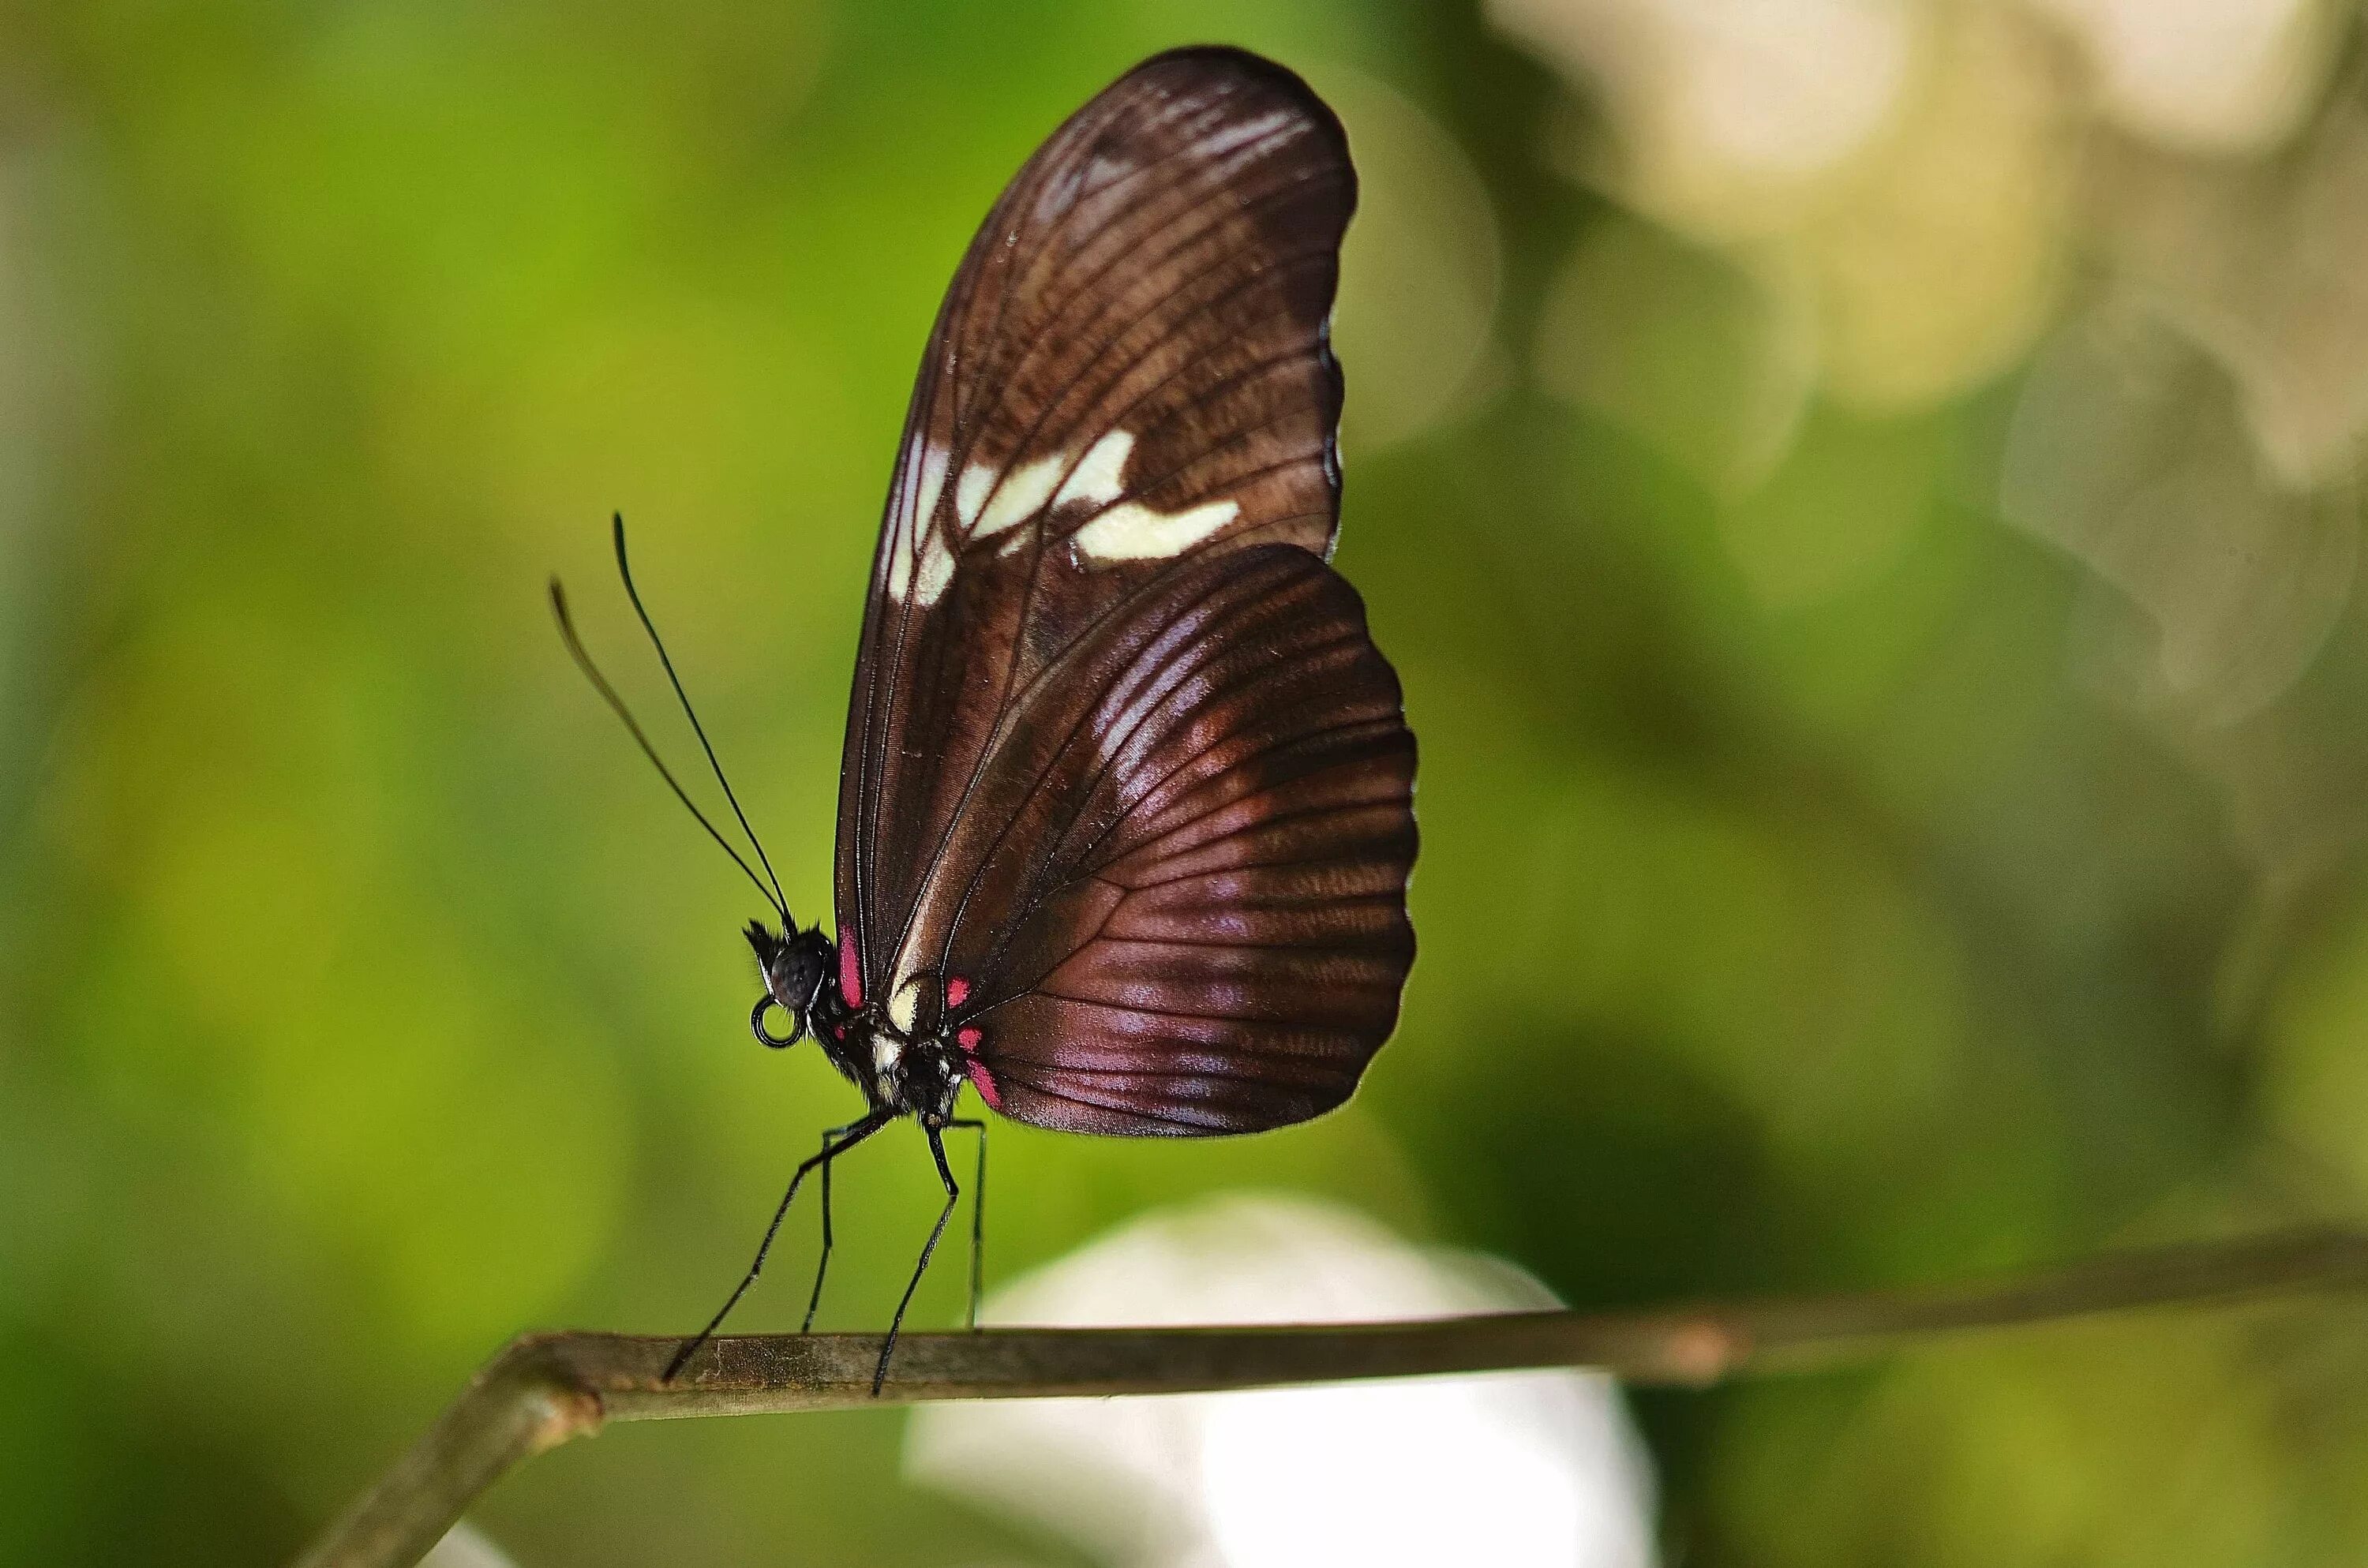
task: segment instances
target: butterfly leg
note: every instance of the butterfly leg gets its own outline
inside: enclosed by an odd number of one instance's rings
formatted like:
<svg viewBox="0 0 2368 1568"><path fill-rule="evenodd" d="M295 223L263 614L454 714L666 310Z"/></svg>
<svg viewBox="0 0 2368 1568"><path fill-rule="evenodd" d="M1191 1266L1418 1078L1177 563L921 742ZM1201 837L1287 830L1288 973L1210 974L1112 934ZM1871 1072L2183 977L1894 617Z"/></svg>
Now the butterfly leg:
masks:
<svg viewBox="0 0 2368 1568"><path fill-rule="evenodd" d="M709 1323L679 1349L670 1362L662 1381L670 1382L694 1354L709 1340L759 1275L770 1246L805 1176L819 1165L826 1171L829 1162L894 1120L894 1112L882 1108L855 1124L847 1136L834 1144L826 1137L822 1151L798 1166L746 1276Z"/></svg>
<svg viewBox="0 0 2368 1568"><path fill-rule="evenodd" d="M960 1190L952 1176L944 1151L940 1128L922 1123L947 1198L893 1318L875 1372L871 1392L876 1398L882 1385L904 1316L932 1256L959 1199Z"/></svg>
<svg viewBox="0 0 2368 1568"><path fill-rule="evenodd" d="M833 1149L833 1142L863 1127L867 1119L825 1131L823 1137L823 1153L819 1169L821 1187L821 1251L808 1307L800 1329L801 1334L809 1333L817 1311L833 1245L832 1204L832 1161L837 1151Z"/></svg>
<svg viewBox="0 0 2368 1568"><path fill-rule="evenodd" d="M962 1119L950 1121L947 1127L971 1130L976 1131L978 1142L973 1190L973 1217L966 1327L973 1331L978 1327L978 1315L983 1289L984 1212L986 1161L986 1126L982 1119Z"/></svg>

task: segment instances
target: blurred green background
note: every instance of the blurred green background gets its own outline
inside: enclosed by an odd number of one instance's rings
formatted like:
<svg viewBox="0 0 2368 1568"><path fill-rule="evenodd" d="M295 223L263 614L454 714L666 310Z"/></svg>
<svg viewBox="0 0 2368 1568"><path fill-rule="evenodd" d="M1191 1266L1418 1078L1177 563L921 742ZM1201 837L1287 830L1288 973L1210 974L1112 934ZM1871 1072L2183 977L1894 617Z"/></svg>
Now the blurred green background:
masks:
<svg viewBox="0 0 2368 1568"><path fill-rule="evenodd" d="M749 890L682 817L564 660L540 595L564 572L592 641L655 720L662 690L604 574L608 513L633 521L643 584L803 917L827 913L837 756L866 564L914 364L942 286L994 192L1059 118L1140 56L1178 41L1238 40L1301 68L1344 112L1366 181L1338 331L1350 391L1342 567L1365 593L1423 744L1417 962L1402 1028L1349 1109L1301 1131L1189 1146L996 1131L990 1279L1060 1255L1147 1204L1240 1185L1328 1194L1414 1236L1499 1251L1581 1304L1952 1277L2129 1243L2360 1213L2368 1165L2368 616L2359 604L2357 450L2368 419L2368 97L2352 6L2297 0L1517 0L963 4L32 0L0 12L0 1561L40 1564L272 1562L346 1501L506 1336L532 1324L688 1330L734 1278L789 1166L852 1101L813 1051L772 1057L747 1039ZM2368 1348L2356 1308L2302 1306L2093 1325L1710 1393L1636 1397L1663 1480L1667 1560L1752 1565L2328 1562L2368 1557ZM1056 1550L897 1481L897 1414L626 1427L539 1460L475 1516L521 1564L1059 1562ZM935 1203L918 1138L885 1137L846 1168L834 1326L882 1320ZM803 1223L738 1327L793 1326L812 1237ZM914 1322L953 1321L962 1270L938 1269Z"/></svg>

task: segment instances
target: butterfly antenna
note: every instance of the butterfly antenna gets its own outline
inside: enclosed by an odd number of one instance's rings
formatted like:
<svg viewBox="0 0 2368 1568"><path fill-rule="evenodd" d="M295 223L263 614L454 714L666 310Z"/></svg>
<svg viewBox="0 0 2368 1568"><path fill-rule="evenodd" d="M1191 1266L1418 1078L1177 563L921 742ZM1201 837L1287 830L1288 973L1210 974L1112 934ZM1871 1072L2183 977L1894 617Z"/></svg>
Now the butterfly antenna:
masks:
<svg viewBox="0 0 2368 1568"><path fill-rule="evenodd" d="M619 572L629 597L656 653L674 690L734 815L772 883L775 905L782 911L785 923L789 922L786 902L769 860L734 792L673 665L658 632L639 595L630 569L621 512L612 518L613 541Z"/></svg>
<svg viewBox="0 0 2368 1568"><path fill-rule="evenodd" d="M785 903L776 891L769 891L746 859L723 836L689 797L662 760L630 710L590 657L575 628L561 582L554 575L550 585L551 600L563 638L576 665L625 726L680 802L780 912L785 926L794 926Z"/></svg>

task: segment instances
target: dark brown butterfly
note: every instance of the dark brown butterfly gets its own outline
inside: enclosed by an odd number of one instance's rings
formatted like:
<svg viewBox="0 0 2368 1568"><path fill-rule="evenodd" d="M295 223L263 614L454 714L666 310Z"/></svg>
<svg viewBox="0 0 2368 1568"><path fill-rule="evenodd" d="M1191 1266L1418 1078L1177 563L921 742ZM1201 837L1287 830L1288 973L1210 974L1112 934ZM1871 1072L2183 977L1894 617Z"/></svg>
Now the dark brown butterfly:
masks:
<svg viewBox="0 0 2368 1568"><path fill-rule="evenodd" d="M1001 1115L1041 1127L1103 1134L1191 1136L1260 1131L1304 1120L1343 1103L1393 1027L1415 945L1404 899L1417 843L1410 801L1416 756L1394 673L1370 640L1358 594L1326 564L1337 529L1341 376L1327 342L1339 247L1356 186L1339 122L1292 72L1239 50L1198 47L1154 57L1085 105L1030 158L989 212L953 280L927 347L890 491L856 665L837 811L837 939L796 926L772 886L783 929L747 928L766 981L751 1026L770 1047L812 1035L869 1106L798 1170L773 1229L808 1171L822 1170L826 1265L830 1161L902 1116L919 1119L948 1197L883 1346L879 1369L959 1194L942 1145L964 1083ZM686 1362L756 1277L676 1358Z"/></svg>

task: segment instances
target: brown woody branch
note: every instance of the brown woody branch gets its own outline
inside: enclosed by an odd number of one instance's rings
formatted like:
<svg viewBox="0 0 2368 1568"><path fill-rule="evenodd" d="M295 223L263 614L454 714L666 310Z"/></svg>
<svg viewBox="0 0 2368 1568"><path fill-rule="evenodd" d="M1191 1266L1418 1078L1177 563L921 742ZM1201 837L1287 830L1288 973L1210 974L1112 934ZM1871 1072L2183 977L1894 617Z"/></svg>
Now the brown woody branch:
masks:
<svg viewBox="0 0 2368 1568"><path fill-rule="evenodd" d="M847 1335L727 1336L711 1342L672 1384L661 1377L680 1339L576 1331L519 1337L490 1362L411 1450L307 1551L298 1568L404 1568L423 1556L482 1492L523 1460L614 1421L754 1414L953 1399L1169 1393L1437 1373L1552 1367L1596 1367L1632 1382L1704 1386L1739 1373L1782 1370L1903 1347L1936 1335L2055 1321L2139 1307L2214 1302L2283 1290L2350 1290L2368 1287L2368 1234L2321 1232L2120 1254L2018 1278L1974 1285L1609 1312L1553 1312L1349 1325L1180 1329L1010 1329L904 1336L882 1395L870 1392L880 1337Z"/></svg>

